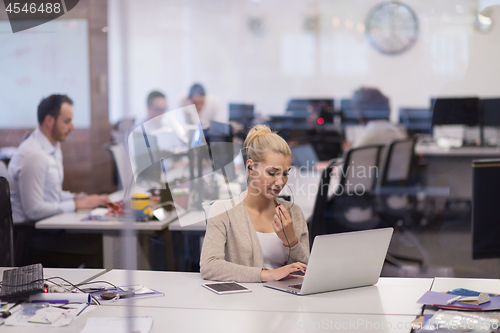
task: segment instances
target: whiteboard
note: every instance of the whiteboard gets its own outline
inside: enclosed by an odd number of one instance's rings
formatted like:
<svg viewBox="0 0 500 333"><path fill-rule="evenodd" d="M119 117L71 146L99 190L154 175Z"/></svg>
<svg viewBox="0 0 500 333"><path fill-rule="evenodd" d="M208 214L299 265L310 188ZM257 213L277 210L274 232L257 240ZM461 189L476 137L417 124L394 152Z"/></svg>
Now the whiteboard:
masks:
<svg viewBox="0 0 500 333"><path fill-rule="evenodd" d="M55 93L68 95L74 102L74 117L73 122L76 128L90 128L90 99L88 29L87 19L57 19L42 25L13 34L8 21L0 20L0 128L34 128L37 124L37 107L42 98Z"/></svg>

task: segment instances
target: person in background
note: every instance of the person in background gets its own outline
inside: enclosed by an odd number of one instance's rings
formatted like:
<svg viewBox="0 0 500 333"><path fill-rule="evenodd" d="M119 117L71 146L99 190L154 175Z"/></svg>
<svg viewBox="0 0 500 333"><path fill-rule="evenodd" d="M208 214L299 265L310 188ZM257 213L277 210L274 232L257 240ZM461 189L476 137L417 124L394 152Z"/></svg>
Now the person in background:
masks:
<svg viewBox="0 0 500 333"><path fill-rule="evenodd" d="M167 99L165 94L157 90L154 90L149 93L146 100L147 106L147 112L146 117L139 121L135 123L134 128L141 125L141 124L145 123L154 118L163 115L167 111L168 107ZM160 128L162 123L161 119L157 120L149 124L152 126L155 128Z"/></svg>
<svg viewBox="0 0 500 333"><path fill-rule="evenodd" d="M347 142L343 144L343 150L345 151L351 148L355 148L370 145L375 145L386 144L394 140L404 139L407 138L406 130L395 125L387 120L377 120L367 122L365 118L362 116L361 111L368 110L390 110L389 99L385 96L376 88L367 88L363 87L354 92L351 103L353 111L359 113L359 119L361 124L366 124L363 133L352 142Z"/></svg>
<svg viewBox="0 0 500 333"><path fill-rule="evenodd" d="M105 206L108 201L108 195L93 195L77 194L61 190L64 176L62 158L61 144L74 128L73 121L73 102L67 95L51 95L42 100L38 106L38 127L23 141L14 154L9 164L8 169L13 215L13 222L37 221L61 213L74 211L78 209L90 209L100 206Z"/></svg>
<svg viewBox="0 0 500 333"><path fill-rule="evenodd" d="M385 96L376 88L365 88L363 87L354 92L353 97L351 101L352 109L358 116L359 123L365 126L361 134L357 136L353 142L343 141L341 145L343 153L352 148L356 148L371 145L384 145L393 141L407 138L407 133L405 129L397 126L387 120L376 120L367 122L361 111L374 110L390 110L389 99ZM331 161L321 161L315 164L314 168L320 172L324 169L332 162Z"/></svg>
<svg viewBox="0 0 500 333"><path fill-rule="evenodd" d="M182 107L194 104L198 113L199 118L203 129L207 129L210 125L210 121L225 122L226 124L228 120L225 116L222 107L220 103L215 97L211 95L207 95L205 90L203 86L199 83L195 83L190 88L188 96L181 101L181 105ZM195 120L191 119L187 119L187 123L193 124ZM189 118L189 114L186 114L188 118Z"/></svg>
<svg viewBox="0 0 500 333"><path fill-rule="evenodd" d="M235 199L236 205L229 199L215 202L211 208L200 260L200 272L204 279L212 280L246 282L261 282L278 280L287 277L290 273L300 271L305 272L309 258L309 241L307 224L300 208L297 204L277 198L287 181L291 165L291 151L285 140L264 125L258 125L250 130L244 144L244 148L247 153L246 169L247 173L248 189Z"/></svg>

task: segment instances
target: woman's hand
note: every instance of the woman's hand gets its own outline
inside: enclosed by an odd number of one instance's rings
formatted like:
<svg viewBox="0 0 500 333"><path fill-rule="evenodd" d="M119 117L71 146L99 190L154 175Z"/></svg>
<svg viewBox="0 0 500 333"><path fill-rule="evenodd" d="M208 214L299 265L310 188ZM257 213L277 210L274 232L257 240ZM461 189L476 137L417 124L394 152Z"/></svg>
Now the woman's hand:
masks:
<svg viewBox="0 0 500 333"><path fill-rule="evenodd" d="M306 264L300 262L296 262L273 270L262 270L260 274L261 281L263 282L276 281L286 277L293 272L301 271L305 273L307 266Z"/></svg>
<svg viewBox="0 0 500 333"><path fill-rule="evenodd" d="M277 235L283 242L284 246L289 247L294 247L298 243L298 239L295 233L294 227L293 226L293 222L287 210L280 203L276 208L276 212L274 216L273 223L273 227Z"/></svg>

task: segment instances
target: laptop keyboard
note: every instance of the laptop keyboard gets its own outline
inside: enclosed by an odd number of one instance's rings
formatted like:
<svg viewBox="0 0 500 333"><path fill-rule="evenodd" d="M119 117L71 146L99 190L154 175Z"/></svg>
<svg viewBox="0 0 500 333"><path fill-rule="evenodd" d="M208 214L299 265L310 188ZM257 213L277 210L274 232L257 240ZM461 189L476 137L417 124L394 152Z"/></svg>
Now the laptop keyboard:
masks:
<svg viewBox="0 0 500 333"><path fill-rule="evenodd" d="M293 285L289 285L288 287L296 289L299 289L300 290L302 286L302 284L297 284Z"/></svg>

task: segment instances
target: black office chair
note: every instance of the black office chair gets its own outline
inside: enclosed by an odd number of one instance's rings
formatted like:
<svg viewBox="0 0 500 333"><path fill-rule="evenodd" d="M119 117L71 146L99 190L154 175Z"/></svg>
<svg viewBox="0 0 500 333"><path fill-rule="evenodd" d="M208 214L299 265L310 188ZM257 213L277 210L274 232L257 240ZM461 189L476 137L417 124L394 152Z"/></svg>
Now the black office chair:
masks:
<svg viewBox="0 0 500 333"><path fill-rule="evenodd" d="M335 233L384 227L386 225L379 215L376 205L374 190L378 176L379 162L384 145L374 145L351 149L345 155L342 166L337 169L340 173L339 183L331 197L328 196L331 177L335 166L340 165L339 161L333 161L324 171L321 178L312 217L310 223L310 240L311 246L316 235Z"/></svg>
<svg viewBox="0 0 500 333"><path fill-rule="evenodd" d="M379 211L383 214L386 219L391 220L395 224L399 222L405 226L412 226L418 217L417 210L416 187L416 176L414 170L416 158L414 151L416 141L413 137L409 139L399 140L391 142L386 149L385 159L377 191L377 197L379 205Z"/></svg>
<svg viewBox="0 0 500 333"><path fill-rule="evenodd" d="M14 245L13 228L12 211L10 197L10 189L8 181L5 177L0 177L0 254L1 252L0 261L0 266L7 267L15 267L14 256Z"/></svg>
<svg viewBox="0 0 500 333"><path fill-rule="evenodd" d="M415 138L401 140L396 140L392 142L387 146L383 165L378 187L376 191L377 195L377 205L381 218L391 226L397 228L401 232L405 232L407 227L414 226L423 217L418 208L418 204L416 187L417 179L414 169L416 158L414 151L416 140ZM398 260L410 261L422 265L422 260L410 257L388 254L387 261L396 266L401 266ZM420 244L413 244L418 248L420 248ZM419 243L415 239L414 243Z"/></svg>

